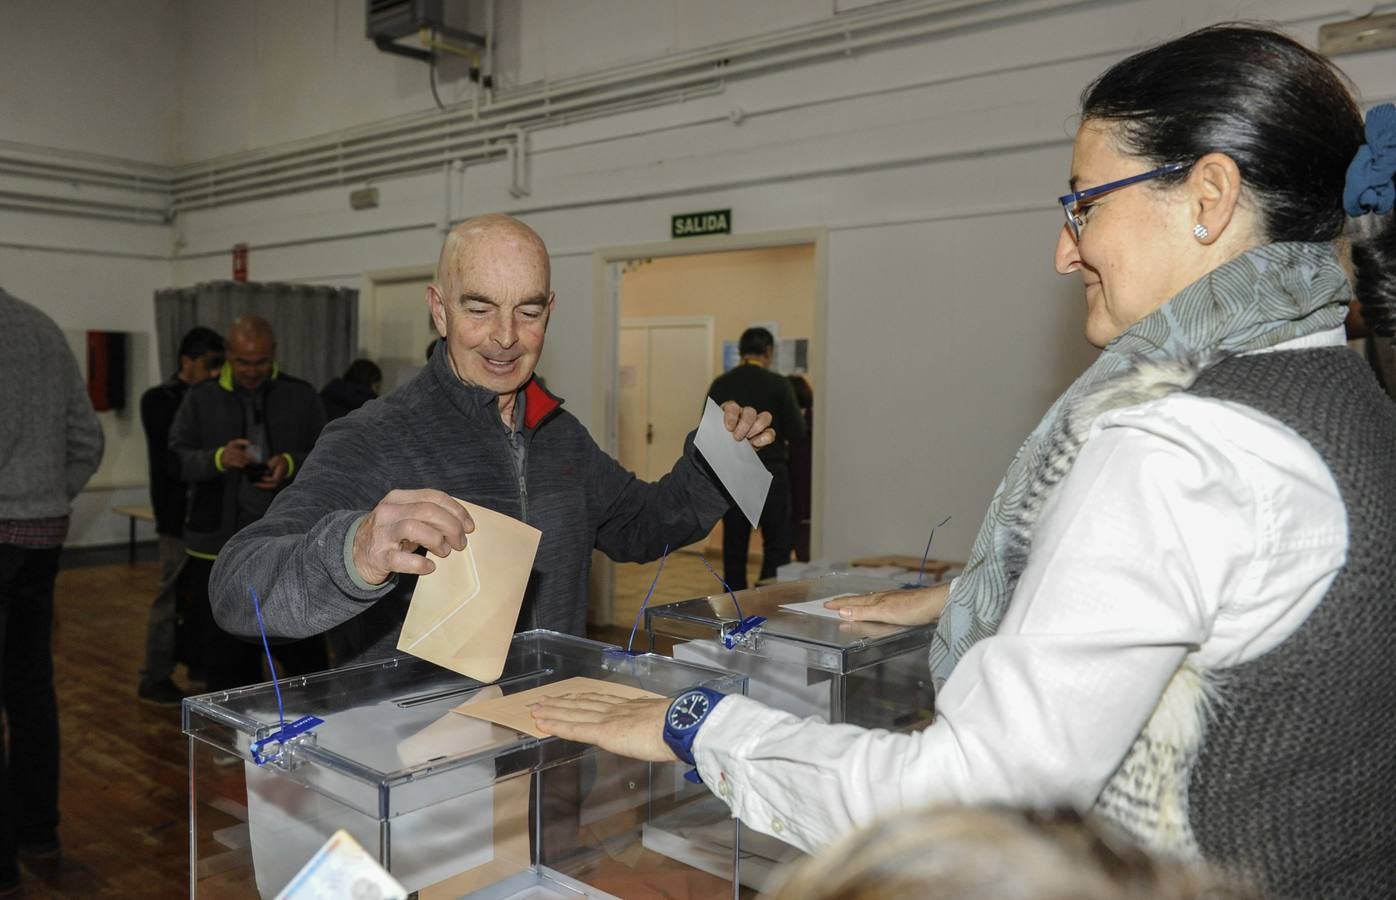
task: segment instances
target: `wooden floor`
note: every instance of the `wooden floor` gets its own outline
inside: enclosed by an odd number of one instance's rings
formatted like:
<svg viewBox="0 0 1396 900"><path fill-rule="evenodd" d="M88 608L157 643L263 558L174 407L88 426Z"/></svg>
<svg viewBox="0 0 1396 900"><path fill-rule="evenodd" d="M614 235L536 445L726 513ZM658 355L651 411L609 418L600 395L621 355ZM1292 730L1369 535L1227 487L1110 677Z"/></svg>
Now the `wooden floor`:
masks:
<svg viewBox="0 0 1396 900"><path fill-rule="evenodd" d="M61 570L56 593L55 662L62 737L60 836L65 850L60 860L20 862L27 875L25 897L188 897L186 742L181 732L179 708L152 707L137 701L135 692L143 654L146 614L158 581L158 562L139 562Z"/></svg>
<svg viewBox="0 0 1396 900"><path fill-rule="evenodd" d="M135 693L142 659L147 611L158 582L158 562L143 561L63 569L59 574L56 598L55 660L62 733L61 834L63 857L48 861L23 860L26 898L111 897L171 898L188 896L187 742L181 731L179 708L157 708L138 702ZM694 552L671 554L651 603L658 604L716 593L721 587ZM625 625L594 630L593 637L623 643L656 570L656 564L617 566L616 618Z"/></svg>

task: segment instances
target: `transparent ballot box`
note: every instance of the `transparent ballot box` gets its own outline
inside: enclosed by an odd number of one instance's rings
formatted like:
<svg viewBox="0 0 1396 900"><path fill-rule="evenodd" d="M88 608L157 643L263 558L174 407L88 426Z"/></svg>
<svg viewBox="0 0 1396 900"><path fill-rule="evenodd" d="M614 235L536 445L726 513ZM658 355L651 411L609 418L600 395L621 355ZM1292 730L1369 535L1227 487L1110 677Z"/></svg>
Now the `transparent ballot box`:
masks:
<svg viewBox="0 0 1396 900"><path fill-rule="evenodd" d="M711 797L706 788L683 779L686 766L628 761L588 746L529 734L452 711L463 704L488 701L579 675L670 696L699 684L727 693L745 693L745 677L649 654L630 656L604 644L537 629L514 637L501 679L486 685L414 657L402 656L286 680L279 685L286 723L309 713L324 722L281 746L279 758L258 765L249 748L280 728L277 698L271 683L185 699L184 732L189 736L191 897L274 897L337 829L345 829L407 889L423 899L451 897L732 897L736 888L736 824L729 819L717 847L681 863L646 843L647 822Z"/></svg>
<svg viewBox="0 0 1396 900"><path fill-rule="evenodd" d="M747 695L769 706L804 717L817 716L829 722L900 731L920 729L933 719L934 695L927 658L932 626L907 627L877 623L856 623L781 608L786 604L825 600L840 595L885 591L898 586L884 578L837 573L805 580L775 583L735 593L737 602L726 592L646 609L646 627L650 635L675 639L673 658L748 676ZM666 830L675 846L669 851L682 858L682 844L709 852L724 841L728 809L714 798L651 821L650 831ZM743 828L740 833L743 884L768 891L775 867L800 855L785 843ZM767 620L755 629L723 642L741 617L764 616Z"/></svg>
<svg viewBox="0 0 1396 900"><path fill-rule="evenodd" d="M781 608L786 604L821 601L840 595L885 591L897 587L886 579L850 574L832 574L800 581L780 582L735 593L738 604L726 593L647 608L646 627L652 637L662 635L685 643L674 645L675 658L750 676L748 695L771 706L803 716L817 715L829 721L896 730L910 730L930 722L934 700L926 657L933 626L908 627L878 623L857 623ZM739 621L737 607L746 616L764 616L767 620L753 631L740 635L729 650L721 638Z"/></svg>

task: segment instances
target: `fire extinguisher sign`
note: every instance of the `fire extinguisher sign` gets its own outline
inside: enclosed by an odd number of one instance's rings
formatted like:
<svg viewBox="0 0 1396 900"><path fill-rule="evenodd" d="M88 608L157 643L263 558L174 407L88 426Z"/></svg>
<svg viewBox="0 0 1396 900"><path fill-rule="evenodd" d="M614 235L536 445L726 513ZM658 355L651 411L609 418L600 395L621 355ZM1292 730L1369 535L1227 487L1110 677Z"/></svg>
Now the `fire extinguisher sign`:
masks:
<svg viewBox="0 0 1396 900"><path fill-rule="evenodd" d="M246 282L248 278L248 244L239 242L232 247L232 279L237 282Z"/></svg>

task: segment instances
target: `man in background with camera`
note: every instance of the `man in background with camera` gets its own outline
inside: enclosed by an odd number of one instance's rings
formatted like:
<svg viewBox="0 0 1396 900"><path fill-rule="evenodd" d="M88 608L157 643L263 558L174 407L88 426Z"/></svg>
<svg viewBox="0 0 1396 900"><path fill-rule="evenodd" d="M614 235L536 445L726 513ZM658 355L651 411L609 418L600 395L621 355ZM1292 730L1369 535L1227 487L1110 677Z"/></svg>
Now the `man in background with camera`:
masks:
<svg viewBox="0 0 1396 900"><path fill-rule="evenodd" d="M241 528L263 516L277 493L295 476L325 425L325 414L315 389L307 382L280 372L275 362L275 336L268 321L250 314L234 321L227 336L227 360L218 378L191 388L177 414L170 435L170 448L179 458L182 478L190 485L184 536L188 557L183 576L204 624L207 690L213 691L261 681L260 645L236 639L217 627L209 608L208 577L215 559L228 539ZM323 641L315 641L299 648L278 647L288 670L312 671L325 667Z"/></svg>

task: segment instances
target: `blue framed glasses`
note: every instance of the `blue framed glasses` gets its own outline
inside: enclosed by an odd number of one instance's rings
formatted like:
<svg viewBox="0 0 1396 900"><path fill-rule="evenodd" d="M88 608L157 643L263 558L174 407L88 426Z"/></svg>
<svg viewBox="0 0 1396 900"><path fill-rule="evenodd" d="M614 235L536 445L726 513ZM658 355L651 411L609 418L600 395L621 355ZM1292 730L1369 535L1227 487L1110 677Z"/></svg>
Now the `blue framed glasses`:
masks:
<svg viewBox="0 0 1396 900"><path fill-rule="evenodd" d="M1176 163L1163 166L1151 171L1064 195L1057 199L1062 205L1067 223L1075 239L1079 241L1081 231L1086 223L1080 214L1083 210L1080 205L1082 201L1089 200L1124 187L1187 169L1191 164Z"/></svg>

